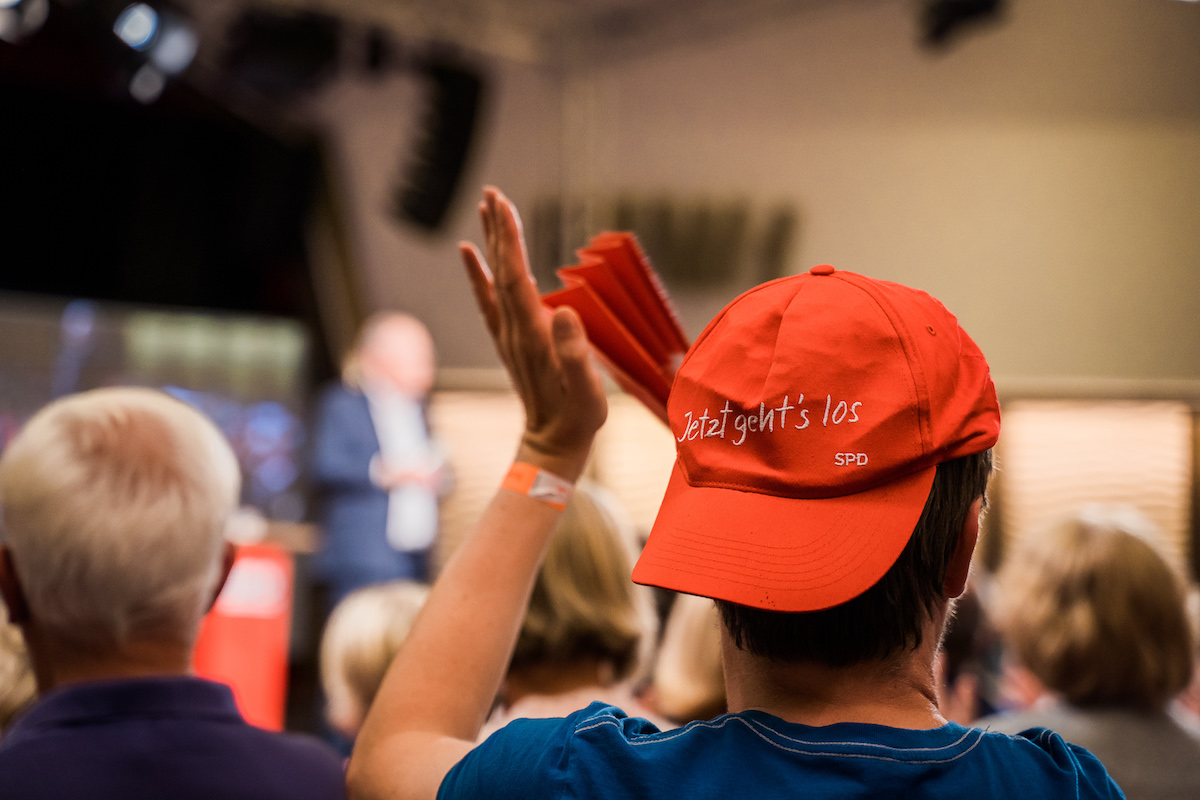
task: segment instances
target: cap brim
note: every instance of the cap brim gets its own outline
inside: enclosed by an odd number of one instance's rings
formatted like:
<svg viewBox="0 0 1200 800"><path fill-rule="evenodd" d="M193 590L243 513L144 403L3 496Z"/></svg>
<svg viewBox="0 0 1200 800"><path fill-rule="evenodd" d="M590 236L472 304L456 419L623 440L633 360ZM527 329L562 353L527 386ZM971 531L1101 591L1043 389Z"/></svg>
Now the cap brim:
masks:
<svg viewBox="0 0 1200 800"><path fill-rule="evenodd" d="M648 542L632 573L634 582L765 609L792 612L820 610L846 602L874 585L898 559L918 522L931 489L937 467L931 467L864 492L838 497L815 499L788 498L732 489L690 486L677 461Z"/></svg>

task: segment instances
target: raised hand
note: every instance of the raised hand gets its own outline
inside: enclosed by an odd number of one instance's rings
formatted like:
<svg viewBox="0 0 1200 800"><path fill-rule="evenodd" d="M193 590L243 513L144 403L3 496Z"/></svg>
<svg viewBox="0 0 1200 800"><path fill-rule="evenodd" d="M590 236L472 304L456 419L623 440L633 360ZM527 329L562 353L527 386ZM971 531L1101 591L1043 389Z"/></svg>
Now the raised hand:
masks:
<svg viewBox="0 0 1200 800"><path fill-rule="evenodd" d="M479 306L500 356L524 405L527 420L518 458L574 481L582 470L595 433L606 419L607 405L600 377L590 360L588 343L579 317L571 308L548 309L542 304L529 269L520 219L514 206L498 189L487 187L479 209L484 232L486 260L472 243L460 242L460 250Z"/></svg>
<svg viewBox="0 0 1200 800"><path fill-rule="evenodd" d="M453 552L371 706L348 767L348 795L354 799L434 800L447 773L471 748L499 690L517 638L540 561L562 513L559 508L522 492L498 490L472 532ZM570 308L550 312L542 304L530 274L518 216L508 199L489 187L480 206L487 261L472 244L459 246L477 299L495 343L526 410L526 427L516 459L574 482L581 475L594 435L606 417L607 405L599 376L590 362L589 346L579 317Z"/></svg>

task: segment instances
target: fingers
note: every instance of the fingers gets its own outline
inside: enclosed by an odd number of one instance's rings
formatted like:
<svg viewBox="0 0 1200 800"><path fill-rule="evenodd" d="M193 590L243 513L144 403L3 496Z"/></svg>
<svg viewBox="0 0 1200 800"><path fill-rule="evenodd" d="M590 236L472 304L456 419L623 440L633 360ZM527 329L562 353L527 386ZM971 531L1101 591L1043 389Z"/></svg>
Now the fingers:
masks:
<svg viewBox="0 0 1200 800"><path fill-rule="evenodd" d="M495 337L499 335L500 315L491 273L478 250L474 245L468 242L459 242L459 251L465 265L475 298L491 335Z"/></svg>
<svg viewBox="0 0 1200 800"><path fill-rule="evenodd" d="M582 321L575 310L569 307L560 307L553 312L551 326L557 360L562 370L567 395L603 407L604 389L599 376L591 363L590 347Z"/></svg>
<svg viewBox="0 0 1200 800"><path fill-rule="evenodd" d="M523 229L517 212L511 201L497 189L489 187L485 189L483 218L489 259L498 286L511 287L517 297L541 303L530 271L523 236Z"/></svg>
<svg viewBox="0 0 1200 800"><path fill-rule="evenodd" d="M478 304L525 411L525 432L522 438L522 453L543 460L545 467L561 475L576 476L584 465L593 437L607 414L607 404L601 379L591 361L591 351L581 319L573 309L562 308L552 313L542 302L530 272L520 219L511 202L495 188L487 187L478 209L484 234L484 253L466 242L460 244L461 255Z"/></svg>
<svg viewBox="0 0 1200 800"><path fill-rule="evenodd" d="M498 301L502 313L507 315L515 330L520 330L539 338L546 335L547 315L529 269L519 217L513 204L497 189L489 187L485 192L490 231L490 242L494 258L492 262Z"/></svg>
<svg viewBox="0 0 1200 800"><path fill-rule="evenodd" d="M579 316L572 308L564 306L554 310L552 318L552 332L555 350L559 356L564 369L587 360L589 352L586 334Z"/></svg>
<svg viewBox="0 0 1200 800"><path fill-rule="evenodd" d="M536 420L541 417L546 399L536 385L549 379L556 371L549 327L549 312L543 305L529 270L519 218L511 202L495 188L487 187L481 212L488 252L488 261L493 273L493 287L498 315L498 346L519 392L525 400L527 414Z"/></svg>

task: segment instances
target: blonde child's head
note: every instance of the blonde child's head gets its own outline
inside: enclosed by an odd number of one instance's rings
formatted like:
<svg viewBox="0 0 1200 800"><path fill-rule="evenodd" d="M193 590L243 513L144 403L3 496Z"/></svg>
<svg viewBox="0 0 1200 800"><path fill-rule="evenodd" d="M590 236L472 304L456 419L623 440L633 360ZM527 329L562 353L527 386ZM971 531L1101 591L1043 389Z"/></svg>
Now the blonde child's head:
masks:
<svg viewBox="0 0 1200 800"><path fill-rule="evenodd" d="M392 661L407 636L428 592L426 585L409 581L394 581L366 587L351 593L338 604L329 618L321 641L320 662L321 678L327 701L327 718L332 727L351 738L357 733Z"/></svg>

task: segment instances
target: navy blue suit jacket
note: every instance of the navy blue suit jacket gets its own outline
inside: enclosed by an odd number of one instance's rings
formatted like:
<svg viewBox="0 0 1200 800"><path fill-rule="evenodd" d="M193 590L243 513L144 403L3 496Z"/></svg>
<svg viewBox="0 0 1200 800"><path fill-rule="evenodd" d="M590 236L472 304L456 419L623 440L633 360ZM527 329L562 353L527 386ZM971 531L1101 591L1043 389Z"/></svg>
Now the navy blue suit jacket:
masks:
<svg viewBox="0 0 1200 800"><path fill-rule="evenodd" d="M314 562L315 572L331 586L334 603L347 592L362 585L400 578L426 580L424 554L399 553L387 542L388 494L370 480L370 462L381 451L366 396L338 384L325 390L319 401L310 466L311 479L322 496L321 524L323 531L323 545Z"/></svg>

